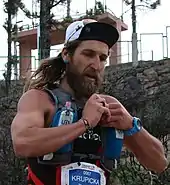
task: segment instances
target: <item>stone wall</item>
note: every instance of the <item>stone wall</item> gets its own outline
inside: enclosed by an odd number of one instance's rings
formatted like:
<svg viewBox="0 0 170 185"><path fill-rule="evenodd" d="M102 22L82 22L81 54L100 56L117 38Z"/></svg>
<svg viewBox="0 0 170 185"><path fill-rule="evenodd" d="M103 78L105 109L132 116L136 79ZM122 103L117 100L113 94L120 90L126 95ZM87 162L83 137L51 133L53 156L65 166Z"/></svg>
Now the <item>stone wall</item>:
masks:
<svg viewBox="0 0 170 185"><path fill-rule="evenodd" d="M120 64L116 66L110 66L106 68L105 83L104 81L103 91L117 97L122 101L130 105L136 102L137 103L142 102L146 100L151 99L160 94L165 93L168 95L167 89L169 88L170 82L170 60L165 60L163 61L147 61L139 62L139 65L136 67L132 67L132 63Z"/></svg>
<svg viewBox="0 0 170 185"><path fill-rule="evenodd" d="M4 82L0 82L0 185L24 185L25 183L25 179L24 172L23 168L24 168L23 162L22 160L18 160L14 155L13 150L11 143L10 125L16 113L16 108L18 100L22 92L22 84L20 83L14 83L13 81L13 84L9 97L6 97L5 88L5 84Z"/></svg>
<svg viewBox="0 0 170 185"><path fill-rule="evenodd" d="M163 61L159 61L151 62L153 61L141 62L139 63L138 67L133 67L131 63L122 64L115 66L111 66L106 68L106 72L104 84L101 91L107 94L109 94L117 98L129 109L135 113L139 114L143 112L138 110L145 108L148 112L152 112L152 118L155 113L155 116L159 116L158 113L160 112L154 112L155 108L162 109L160 110L169 113L170 109L170 69L170 60L165 60ZM165 114L165 120L169 119L169 114Z"/></svg>

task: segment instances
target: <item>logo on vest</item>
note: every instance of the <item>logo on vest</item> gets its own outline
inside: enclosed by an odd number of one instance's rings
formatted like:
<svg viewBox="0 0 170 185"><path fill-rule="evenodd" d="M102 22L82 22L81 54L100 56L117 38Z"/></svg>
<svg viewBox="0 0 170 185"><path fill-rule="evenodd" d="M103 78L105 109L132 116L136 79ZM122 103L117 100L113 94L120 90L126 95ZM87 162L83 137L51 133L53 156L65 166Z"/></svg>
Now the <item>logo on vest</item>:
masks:
<svg viewBox="0 0 170 185"><path fill-rule="evenodd" d="M97 133L95 133L91 132L93 133L88 134L90 133L85 133L82 135L78 137L86 140L102 141L101 140L100 134L99 136Z"/></svg>

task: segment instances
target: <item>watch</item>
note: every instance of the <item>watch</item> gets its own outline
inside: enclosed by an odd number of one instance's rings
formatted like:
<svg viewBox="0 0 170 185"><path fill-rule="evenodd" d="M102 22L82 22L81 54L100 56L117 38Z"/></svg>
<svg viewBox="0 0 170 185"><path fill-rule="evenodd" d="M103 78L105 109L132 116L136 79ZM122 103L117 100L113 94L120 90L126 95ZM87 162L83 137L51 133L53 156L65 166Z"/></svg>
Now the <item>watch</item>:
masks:
<svg viewBox="0 0 170 185"><path fill-rule="evenodd" d="M130 129L124 131L124 135L127 136L131 136L139 132L140 132L140 131L142 128L142 124L140 119L136 117L134 117L133 120L132 125L133 123L133 127Z"/></svg>

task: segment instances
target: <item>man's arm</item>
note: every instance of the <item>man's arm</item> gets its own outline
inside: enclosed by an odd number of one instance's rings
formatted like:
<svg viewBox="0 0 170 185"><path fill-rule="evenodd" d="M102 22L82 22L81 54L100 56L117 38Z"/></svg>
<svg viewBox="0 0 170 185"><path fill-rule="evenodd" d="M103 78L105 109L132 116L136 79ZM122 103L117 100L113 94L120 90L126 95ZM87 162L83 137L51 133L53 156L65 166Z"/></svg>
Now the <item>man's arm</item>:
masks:
<svg viewBox="0 0 170 185"><path fill-rule="evenodd" d="M130 149L135 155L141 164L151 170L159 173L165 170L168 164L166 163L168 163L165 157L164 150L162 143L157 139L150 134L143 128L140 132L135 134L132 136L126 136L125 139L125 143L126 147ZM120 102L115 98L111 96L107 95L99 95L104 98L105 98L106 102L109 104L113 103L113 110L112 108L110 109L113 122L109 124L111 126L118 129L123 130L129 129L130 128L127 128L132 126L132 117ZM117 119L114 118L119 118Z"/></svg>
<svg viewBox="0 0 170 185"><path fill-rule="evenodd" d="M137 133L132 136L126 136L125 139L125 143L126 147L132 151L141 164L150 170L160 173L164 171L166 168L168 164L168 163L165 157L164 150L162 143L157 139L150 134L143 128L142 129L139 133Z"/></svg>
<svg viewBox="0 0 170 185"><path fill-rule="evenodd" d="M14 150L16 155L22 157L31 157L43 155L57 150L66 144L70 142L85 132L85 127L83 122L79 121L73 124L66 125L55 128L44 128L44 117L46 109L44 107L49 104L47 95L45 93L39 92L36 90L32 90L23 95L18 104L18 109L17 114L14 119L11 126L11 131Z"/></svg>
<svg viewBox="0 0 170 185"><path fill-rule="evenodd" d="M45 128L45 115L51 113L50 109L51 103L47 94L44 92L36 90L30 90L22 96L18 104L17 114L14 119L11 126L11 131L14 150L16 155L23 157L32 157L44 155L56 151L65 145L71 142L75 139L81 135L86 131L86 127L84 121L81 119L73 124L63 125L58 127L52 128ZM83 110L82 116L86 121L89 126L94 127L97 125L103 114L109 114L109 108L103 107L103 103L104 99L95 94L93 94L87 101ZM53 115L50 116L53 117Z"/></svg>

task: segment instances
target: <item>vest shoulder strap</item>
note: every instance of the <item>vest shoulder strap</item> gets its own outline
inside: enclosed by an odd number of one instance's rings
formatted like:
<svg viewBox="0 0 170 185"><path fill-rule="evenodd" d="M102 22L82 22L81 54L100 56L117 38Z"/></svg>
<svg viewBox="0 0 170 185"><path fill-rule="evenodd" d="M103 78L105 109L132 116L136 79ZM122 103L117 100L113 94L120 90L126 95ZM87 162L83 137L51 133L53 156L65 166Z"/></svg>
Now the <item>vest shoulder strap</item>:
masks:
<svg viewBox="0 0 170 185"><path fill-rule="evenodd" d="M58 101L58 96L55 96L53 92L52 91L52 90L46 88L44 89L45 91L50 97L54 104L56 109L58 108L59 100Z"/></svg>
<svg viewBox="0 0 170 185"><path fill-rule="evenodd" d="M78 109L76 102L75 102L73 97L72 99L72 96L64 92L59 88L58 88L51 90L46 88L45 91L45 93L46 91L54 103L55 105L56 111L61 108L64 107L66 102L69 101L71 102L71 106L73 110L77 111Z"/></svg>

